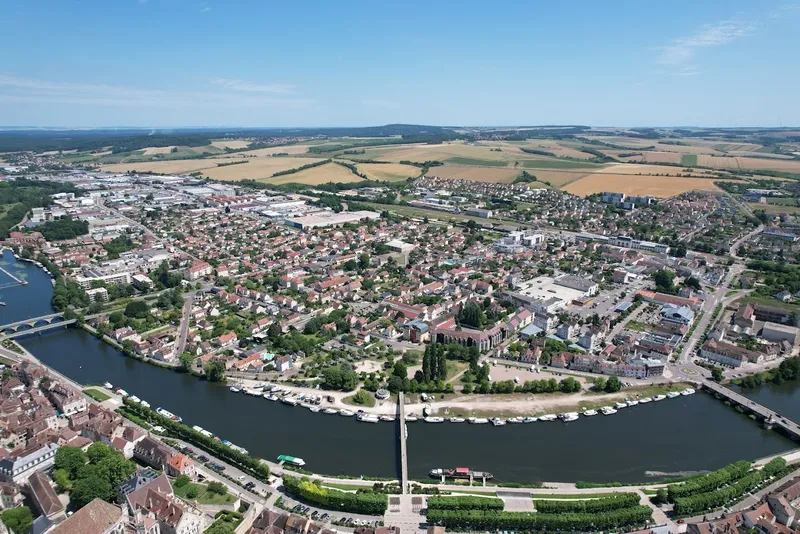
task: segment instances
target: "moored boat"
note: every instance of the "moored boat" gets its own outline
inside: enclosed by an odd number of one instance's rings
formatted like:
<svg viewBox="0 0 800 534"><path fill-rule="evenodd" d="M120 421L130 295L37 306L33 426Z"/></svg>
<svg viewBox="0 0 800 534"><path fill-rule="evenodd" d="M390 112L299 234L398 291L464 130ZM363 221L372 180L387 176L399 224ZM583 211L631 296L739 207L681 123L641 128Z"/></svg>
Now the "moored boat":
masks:
<svg viewBox="0 0 800 534"><path fill-rule="evenodd" d="M105 382L103 385L105 388L111 390L113 387L111 383L109 382Z"/></svg>
<svg viewBox="0 0 800 534"><path fill-rule="evenodd" d="M282 404L283 403L291 406L295 406L298 404L296 400L291 398L285 397L281 399Z"/></svg>
<svg viewBox="0 0 800 534"><path fill-rule="evenodd" d="M467 419L468 422L472 424L488 424L490 419L484 418L471 417Z"/></svg>
<svg viewBox="0 0 800 534"><path fill-rule="evenodd" d="M519 417L512 417L507 420L508 423L515 424L519 424L523 423L523 418Z"/></svg>
<svg viewBox="0 0 800 534"><path fill-rule="evenodd" d="M477 479L482 479L484 478L488 480L493 478L492 474L488 472L474 471L469 468L458 467L454 469L433 469L429 471L429 476L433 478L439 478L443 477L450 478L468 479L472 478Z"/></svg>
<svg viewBox="0 0 800 534"><path fill-rule="evenodd" d="M535 422L539 419L537 417L533 417L529 416L530 417L526 417L523 419L523 423L530 423Z"/></svg>
<svg viewBox="0 0 800 534"><path fill-rule="evenodd" d="M387 422L391 422L395 421L395 417L390 415L382 415L378 418L382 421Z"/></svg>
<svg viewBox="0 0 800 534"><path fill-rule="evenodd" d="M595 410L591 409L583 412L583 415L588 417L597 415L599 413Z"/></svg>
<svg viewBox="0 0 800 534"><path fill-rule="evenodd" d="M231 392L238 393L242 390L241 389L235 386L230 386L229 389Z"/></svg>
<svg viewBox="0 0 800 534"><path fill-rule="evenodd" d="M604 415L611 415L617 413L616 409L610 406L606 406L601 408L601 413Z"/></svg>
<svg viewBox="0 0 800 534"><path fill-rule="evenodd" d="M653 401L657 401L656 402L664 400L667 398L665 395L657 395L653 397Z"/></svg>
<svg viewBox="0 0 800 534"><path fill-rule="evenodd" d="M278 457L278 461L297 466L303 467L306 462L301 458L295 457L288 455L281 455Z"/></svg>
<svg viewBox="0 0 800 534"><path fill-rule="evenodd" d="M494 418L490 420L493 425L496 426L505 426L507 423L507 421L503 419L499 418Z"/></svg>
<svg viewBox="0 0 800 534"><path fill-rule="evenodd" d="M624 402L619 402L615 404L615 408L618 410L621 409L628 407L628 406L629 405Z"/></svg>
<svg viewBox="0 0 800 534"><path fill-rule="evenodd" d="M574 421L578 419L578 413L574 412L570 412L566 413L559 414L559 418L564 422L569 422Z"/></svg>
<svg viewBox="0 0 800 534"><path fill-rule="evenodd" d="M323 411L324 414L338 414L338 410L334 408L332 408L328 407L330 408L325 408Z"/></svg>
<svg viewBox="0 0 800 534"><path fill-rule="evenodd" d="M545 414L547 415L540 416L539 419L541 421L553 421L557 419L557 416L554 414Z"/></svg>
<svg viewBox="0 0 800 534"><path fill-rule="evenodd" d="M677 392L668 392L667 394L667 398L671 399L675 398L681 394Z"/></svg>
<svg viewBox="0 0 800 534"><path fill-rule="evenodd" d="M696 391L695 389L691 388L685 388L681 393L681 395L686 396L694 394Z"/></svg>
<svg viewBox="0 0 800 534"><path fill-rule="evenodd" d="M415 415L407 415L404 419L408 422L412 422L417 421L420 419Z"/></svg>
<svg viewBox="0 0 800 534"><path fill-rule="evenodd" d="M445 422L443 417L434 416L424 417L424 421L428 423L441 423Z"/></svg>
<svg viewBox="0 0 800 534"><path fill-rule="evenodd" d="M638 401L642 404L646 404L651 402L654 400L650 397L645 397L641 399Z"/></svg>
<svg viewBox="0 0 800 534"><path fill-rule="evenodd" d="M162 416L174 420L172 421L180 422L183 420L178 416L160 407L158 407L155 412Z"/></svg>
<svg viewBox="0 0 800 534"><path fill-rule="evenodd" d="M448 419L448 422L453 423L462 423L466 421L466 419L462 417L452 417Z"/></svg>
<svg viewBox="0 0 800 534"><path fill-rule="evenodd" d="M357 415L357 420L361 422L373 423L377 423L379 422L379 418L377 415L364 413L361 413Z"/></svg>
<svg viewBox="0 0 800 534"><path fill-rule="evenodd" d="M350 417L356 414L352 411L345 409L344 409L339 412L339 413L341 416Z"/></svg>

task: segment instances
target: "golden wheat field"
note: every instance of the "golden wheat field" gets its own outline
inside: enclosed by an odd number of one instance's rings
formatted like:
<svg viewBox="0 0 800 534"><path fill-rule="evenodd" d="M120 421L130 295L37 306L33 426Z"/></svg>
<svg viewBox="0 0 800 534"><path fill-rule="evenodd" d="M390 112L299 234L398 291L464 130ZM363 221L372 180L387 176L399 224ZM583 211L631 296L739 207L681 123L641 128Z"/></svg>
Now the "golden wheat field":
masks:
<svg viewBox="0 0 800 534"><path fill-rule="evenodd" d="M212 140L211 145L217 148L223 149L227 148L234 149L241 149L247 147L252 143L250 141L242 140L224 140Z"/></svg>
<svg viewBox="0 0 800 534"><path fill-rule="evenodd" d="M587 171L576 171L547 170L531 169L527 171L535 176L536 176L538 182L547 182L554 187L558 188L562 188L566 185L575 182L588 175ZM536 182L532 182L530 187L536 187Z"/></svg>
<svg viewBox="0 0 800 534"><path fill-rule="evenodd" d="M600 174L628 174L635 175L639 174L646 175L653 175L658 174L663 175L674 176L678 174L686 174L681 167L677 167L653 164L625 163L620 164L613 164L593 172ZM703 175L705 171L701 170L695 170L691 175Z"/></svg>
<svg viewBox="0 0 800 534"><path fill-rule="evenodd" d="M236 181L244 179L252 179L256 180L265 179L270 177L277 172L300 167L320 161L318 158L303 158L285 157L275 158L272 157L268 158L245 158L248 163L203 169L202 173L205 177L227 181Z"/></svg>
<svg viewBox="0 0 800 534"><path fill-rule="evenodd" d="M239 154L245 156L254 156L259 157L266 156L270 156L274 154L284 154L295 155L306 154L311 145L307 144L297 144L299 145L276 146L252 150L240 152Z"/></svg>
<svg viewBox="0 0 800 534"><path fill-rule="evenodd" d="M670 163L681 164L681 154L677 152L667 152L647 151L643 153L643 161L650 163Z"/></svg>
<svg viewBox="0 0 800 534"><path fill-rule="evenodd" d="M761 169L793 173L800 173L800 161L794 160L766 159L759 159L747 157L738 157L737 159L740 169L757 170Z"/></svg>
<svg viewBox="0 0 800 534"><path fill-rule="evenodd" d="M715 168L720 169L738 169L739 165L736 157L730 157L706 155L698 155L697 162L698 166Z"/></svg>
<svg viewBox="0 0 800 534"><path fill-rule="evenodd" d="M144 173L148 172L170 174L177 174L188 173L207 168L216 166L215 160L211 159L199 159L195 160L180 160L149 162L129 163L102 165L100 170L112 172L122 172L135 171Z"/></svg>
<svg viewBox="0 0 800 534"><path fill-rule="evenodd" d="M348 169L340 165L333 163L329 163L324 165L305 170L300 172L268 179L263 181L267 183L281 184L290 183L298 183L310 185L317 185L330 182L341 183L347 183L358 182L363 179L355 175Z"/></svg>
<svg viewBox="0 0 800 534"><path fill-rule="evenodd" d="M361 163L357 165L358 170L368 176L370 179L384 181L397 181L404 180L410 177L417 177L420 173L420 169L414 166L394 163L378 164Z"/></svg>
<svg viewBox="0 0 800 534"><path fill-rule="evenodd" d="M641 176L626 174L613 174L595 173L587 176L566 186L564 190L575 195L584 196L605 191L619 192L632 195L650 195L662 198L668 198L687 191L695 190L712 191L716 192L721 190L714 183L713 179L675 177L669 176Z"/></svg>
<svg viewBox="0 0 800 534"><path fill-rule="evenodd" d="M521 174L521 170L504 167L480 167L450 166L432 167L427 174L429 176L448 179L460 179L485 182L498 183L511 183Z"/></svg>
<svg viewBox="0 0 800 534"><path fill-rule="evenodd" d="M595 157L595 155L580 151L576 146L571 146L566 143L553 140L531 140L521 143L502 143L500 146L504 148L507 146L511 148L516 147L518 153L524 157L527 154L520 149L522 148L540 150L553 153L557 156L574 158L579 159L590 159Z"/></svg>

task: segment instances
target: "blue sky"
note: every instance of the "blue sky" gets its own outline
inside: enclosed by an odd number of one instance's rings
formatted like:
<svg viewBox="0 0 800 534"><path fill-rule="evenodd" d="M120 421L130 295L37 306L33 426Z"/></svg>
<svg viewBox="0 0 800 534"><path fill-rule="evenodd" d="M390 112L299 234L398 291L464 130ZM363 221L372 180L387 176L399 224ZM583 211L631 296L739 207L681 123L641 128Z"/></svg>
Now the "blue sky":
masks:
<svg viewBox="0 0 800 534"><path fill-rule="evenodd" d="M229 0L5 0L0 19L0 126L350 126L401 123L460 125L586 124L599 125L800 126L800 3L721 0L653 2L631 1L519 1L285 2Z"/></svg>

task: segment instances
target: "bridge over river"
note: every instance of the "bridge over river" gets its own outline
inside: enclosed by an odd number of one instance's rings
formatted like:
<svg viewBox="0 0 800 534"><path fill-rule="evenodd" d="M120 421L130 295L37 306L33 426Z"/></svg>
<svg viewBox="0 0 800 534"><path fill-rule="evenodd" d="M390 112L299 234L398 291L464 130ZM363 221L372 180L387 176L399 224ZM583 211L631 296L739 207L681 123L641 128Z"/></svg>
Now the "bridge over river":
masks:
<svg viewBox="0 0 800 534"><path fill-rule="evenodd" d="M703 388L732 403L746 413L752 413L761 421L765 428L773 428L777 427L784 431L792 439L800 441L800 425L796 422L763 405L720 384L711 381L707 381L702 384Z"/></svg>

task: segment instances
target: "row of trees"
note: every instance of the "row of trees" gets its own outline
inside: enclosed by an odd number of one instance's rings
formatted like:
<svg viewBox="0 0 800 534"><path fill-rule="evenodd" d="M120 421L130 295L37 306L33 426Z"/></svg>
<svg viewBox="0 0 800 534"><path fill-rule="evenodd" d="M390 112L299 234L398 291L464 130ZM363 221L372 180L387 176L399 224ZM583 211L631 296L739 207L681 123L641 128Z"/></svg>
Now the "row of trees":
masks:
<svg viewBox="0 0 800 534"><path fill-rule="evenodd" d="M388 497L385 493L366 492L350 493L322 487L318 481L313 482L304 477L302 479L290 476L284 474L283 479L284 487L287 493L304 501L325 509L370 515L384 515L388 504Z"/></svg>
<svg viewBox="0 0 800 534"><path fill-rule="evenodd" d="M794 381L800 379L800 356L787 357L782 361L777 369L765 371L746 376L740 379L735 380L734 383L744 388L753 388L761 386L764 382L771 382L779 385L787 381Z"/></svg>
<svg viewBox="0 0 800 534"><path fill-rule="evenodd" d="M428 382L433 381L446 380L447 376L447 357L444 344L431 343L426 346L423 354L422 367L422 382Z"/></svg>
<svg viewBox="0 0 800 534"><path fill-rule="evenodd" d="M554 378L538 380L529 380L520 385L511 380L492 382L489 386L488 392L480 386L475 392L482 393L500 394L519 393L553 393L557 392L568 393L572 393L579 392L582 388L581 383L572 377L568 377L558 382Z"/></svg>
<svg viewBox="0 0 800 534"><path fill-rule="evenodd" d="M723 486L744 476L751 469L751 462L743 460L726 466L707 474L696 477L679 484L673 484L668 486L667 493L668 500L673 503L676 499L710 491Z"/></svg>
<svg viewBox="0 0 800 534"><path fill-rule="evenodd" d="M556 514L475 510L453 510L429 509L427 516L428 523L442 526L455 530L500 530L533 531L553 530L562 531L580 531L585 532L606 530L643 524L651 520L652 510L647 506L636 505L632 507L597 513L560 513Z"/></svg>
<svg viewBox="0 0 800 534"><path fill-rule="evenodd" d="M771 461L761 470L752 471L744 476L725 486L704 493L700 493L674 499L673 511L680 516L686 516L710 511L735 501L759 486L763 482L785 469L786 463L783 458L776 458Z"/></svg>
<svg viewBox="0 0 800 534"><path fill-rule="evenodd" d="M585 513L593 513L604 512L626 508L633 507L639 504L640 499L638 495L634 493L620 493L612 496L595 499L579 500L535 500L535 504L536 510L540 513L550 513L554 514L582 512Z"/></svg>
<svg viewBox="0 0 800 534"><path fill-rule="evenodd" d="M260 480L266 482L271 474L268 465L252 457L234 450L218 441L202 434L183 424L163 416L148 408L132 402L126 398L123 401L126 409L145 421L151 424L159 425L167 429L170 434L220 458L225 461L235 465Z"/></svg>
<svg viewBox="0 0 800 534"><path fill-rule="evenodd" d="M464 496L455 496L453 497L431 497L427 499L427 505L429 510L437 509L440 510L504 510L504 502L498 498L491 498Z"/></svg>

